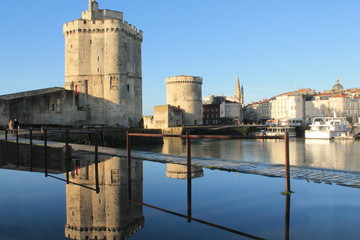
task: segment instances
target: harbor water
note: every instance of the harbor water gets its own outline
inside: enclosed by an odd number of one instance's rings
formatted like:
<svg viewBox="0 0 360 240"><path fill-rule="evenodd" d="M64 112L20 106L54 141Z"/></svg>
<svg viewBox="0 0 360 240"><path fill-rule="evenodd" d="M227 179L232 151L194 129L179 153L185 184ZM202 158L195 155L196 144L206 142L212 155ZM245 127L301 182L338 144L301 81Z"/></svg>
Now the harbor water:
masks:
<svg viewBox="0 0 360 240"><path fill-rule="evenodd" d="M360 171L360 141L346 140L329 140L313 139L291 138L289 146L290 156L290 165L296 166L331 169L350 171ZM276 164L284 164L284 144L283 140L261 140L245 139L217 140L205 139L203 140L192 140L191 149L192 147L192 156L202 157L217 158L227 160L236 160L244 162ZM155 146L143 146L139 149L154 152L178 155L186 155L186 150L185 141L179 138L164 138L164 145Z"/></svg>
<svg viewBox="0 0 360 240"><path fill-rule="evenodd" d="M0 240L27 239L126 239L139 240L224 239L228 240L243 239L360 239L360 230L358 226L360 219L360 192L358 188L310 182L304 180L292 179L292 189L295 193L285 196L280 193L284 191L284 179L242 173L196 168L192 169L190 198L191 208L189 213L189 186L182 166L138 160L132 160L131 191L129 189L126 159L112 156L101 156L98 168L100 190L98 194L94 191L95 181L93 172L95 167L92 159L85 156L77 168L70 171L71 184L58 179L44 176L44 172L29 172L25 167L17 167L5 162L0 168L0 205ZM354 171L359 171L359 143L351 141L306 141L302 139L292 139L290 143L290 158L293 165ZM284 151L284 142L280 140L192 140L192 156L198 156L270 164L282 164ZM142 150L180 155L185 154L185 144L180 138L164 139L164 145L155 146L141 146ZM65 179L66 173L54 174L55 177ZM129 202L129 191L133 200L146 205Z"/></svg>

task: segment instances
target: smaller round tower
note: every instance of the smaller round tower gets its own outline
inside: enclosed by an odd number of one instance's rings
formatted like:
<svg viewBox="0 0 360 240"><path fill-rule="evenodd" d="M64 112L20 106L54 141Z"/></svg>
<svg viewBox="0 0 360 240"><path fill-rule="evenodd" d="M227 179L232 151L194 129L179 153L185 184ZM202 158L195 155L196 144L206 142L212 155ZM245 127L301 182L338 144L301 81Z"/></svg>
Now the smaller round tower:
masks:
<svg viewBox="0 0 360 240"><path fill-rule="evenodd" d="M202 78L193 76L180 75L178 76L166 78L166 103L174 106L179 107L185 111L184 116L184 125L202 125Z"/></svg>

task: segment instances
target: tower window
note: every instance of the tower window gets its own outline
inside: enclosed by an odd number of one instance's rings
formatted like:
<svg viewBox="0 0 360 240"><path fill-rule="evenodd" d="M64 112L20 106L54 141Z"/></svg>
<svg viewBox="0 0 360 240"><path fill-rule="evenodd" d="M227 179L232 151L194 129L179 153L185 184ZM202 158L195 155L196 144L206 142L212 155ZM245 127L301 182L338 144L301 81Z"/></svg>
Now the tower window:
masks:
<svg viewBox="0 0 360 240"><path fill-rule="evenodd" d="M127 89L128 93L130 90L130 86L131 85L127 84Z"/></svg>
<svg viewBox="0 0 360 240"><path fill-rule="evenodd" d="M92 44L92 40L90 40L90 44Z"/></svg>

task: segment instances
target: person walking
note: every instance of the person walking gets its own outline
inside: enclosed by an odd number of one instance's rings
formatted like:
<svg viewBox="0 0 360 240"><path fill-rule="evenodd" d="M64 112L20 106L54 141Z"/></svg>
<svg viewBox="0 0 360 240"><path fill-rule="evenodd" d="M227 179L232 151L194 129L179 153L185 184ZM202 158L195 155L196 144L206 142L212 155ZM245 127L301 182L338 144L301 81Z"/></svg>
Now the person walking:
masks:
<svg viewBox="0 0 360 240"><path fill-rule="evenodd" d="M19 128L19 123L17 119L15 118L14 117L13 124L13 129L16 131L18 131L20 127Z"/></svg>
<svg viewBox="0 0 360 240"><path fill-rule="evenodd" d="M11 118L8 123L8 130L11 131L13 130L13 121Z"/></svg>

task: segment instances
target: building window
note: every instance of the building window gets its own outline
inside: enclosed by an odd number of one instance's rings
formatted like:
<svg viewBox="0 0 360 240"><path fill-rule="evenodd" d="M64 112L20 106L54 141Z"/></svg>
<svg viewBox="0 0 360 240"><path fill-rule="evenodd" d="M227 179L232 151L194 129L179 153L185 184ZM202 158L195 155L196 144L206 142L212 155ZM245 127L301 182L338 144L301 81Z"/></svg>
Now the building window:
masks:
<svg viewBox="0 0 360 240"><path fill-rule="evenodd" d="M127 84L127 89L128 93L130 90L130 86L131 85Z"/></svg>

